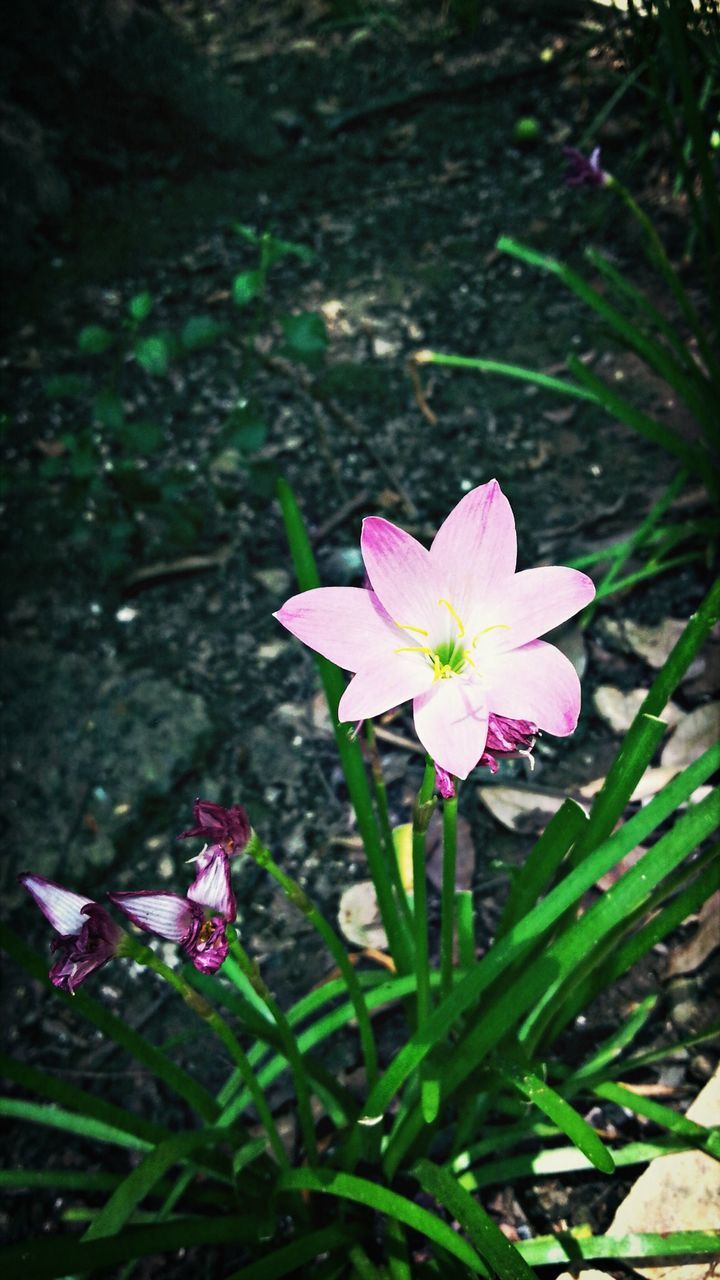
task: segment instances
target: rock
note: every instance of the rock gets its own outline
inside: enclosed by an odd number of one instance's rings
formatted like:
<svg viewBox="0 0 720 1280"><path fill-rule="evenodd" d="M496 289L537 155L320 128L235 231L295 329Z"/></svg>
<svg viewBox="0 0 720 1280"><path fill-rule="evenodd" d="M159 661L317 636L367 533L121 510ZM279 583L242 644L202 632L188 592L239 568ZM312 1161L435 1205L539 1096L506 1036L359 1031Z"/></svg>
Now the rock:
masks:
<svg viewBox="0 0 720 1280"><path fill-rule="evenodd" d="M145 670L123 674L115 657L92 658L76 653L59 654L43 646L6 645L3 649L4 674L14 685L13 699L6 712L6 730L11 746L5 804L12 883L16 872L26 869L69 882L69 887L82 889L85 866L106 867L114 860L117 835L130 819L137 819L143 799L149 795L164 795L195 760L202 737L211 728L203 698Z"/></svg>

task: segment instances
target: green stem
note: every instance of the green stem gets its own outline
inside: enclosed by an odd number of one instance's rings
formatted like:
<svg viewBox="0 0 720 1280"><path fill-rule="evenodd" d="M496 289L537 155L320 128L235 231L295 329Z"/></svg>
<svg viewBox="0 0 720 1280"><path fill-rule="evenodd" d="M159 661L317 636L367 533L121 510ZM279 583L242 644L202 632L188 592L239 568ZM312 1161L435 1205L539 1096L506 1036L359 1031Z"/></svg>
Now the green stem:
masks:
<svg viewBox="0 0 720 1280"><path fill-rule="evenodd" d="M256 993L265 1004L277 1025L294 1078L298 1107L299 1122L303 1135L308 1162L312 1167L317 1165L318 1155L307 1076L295 1036L285 1014L279 1006L259 973L258 969L240 943L231 928L227 931L231 954Z"/></svg>
<svg viewBox="0 0 720 1280"><path fill-rule="evenodd" d="M389 815L386 787L373 722L368 718L364 727L369 756L371 773L380 828L396 899L408 930L412 928L412 919L406 892L402 882Z"/></svg>
<svg viewBox="0 0 720 1280"><path fill-rule="evenodd" d="M179 993L190 1009L207 1024L226 1049L233 1062L239 1070L252 1097L279 1165L286 1169L291 1167L266 1099L253 1070L243 1050L230 1028L218 1012L178 974L163 962L156 953L128 935L124 947L124 953L130 956L138 963L154 971Z"/></svg>
<svg viewBox="0 0 720 1280"><path fill-rule="evenodd" d="M441 998L449 995L452 988L454 919L455 915L455 889L457 846L457 811L458 803L457 792L459 784L455 781L455 796L443 801L443 861L441 907Z"/></svg>
<svg viewBox="0 0 720 1280"><path fill-rule="evenodd" d="M331 927L299 884L278 866L267 849L253 832L244 852L253 858L256 863L270 874L281 887L292 904L299 909L323 939L332 955L346 983L357 1021L369 1087L373 1087L378 1075L377 1051L366 1001L356 973L344 947Z"/></svg>
<svg viewBox="0 0 720 1280"><path fill-rule="evenodd" d="M427 907L426 850L427 829L433 809L432 799L435 779L434 762L427 756L423 779L413 813L412 853L413 859L413 891L416 977L417 981L417 1019L418 1029L425 1023L430 1010L429 953Z"/></svg>

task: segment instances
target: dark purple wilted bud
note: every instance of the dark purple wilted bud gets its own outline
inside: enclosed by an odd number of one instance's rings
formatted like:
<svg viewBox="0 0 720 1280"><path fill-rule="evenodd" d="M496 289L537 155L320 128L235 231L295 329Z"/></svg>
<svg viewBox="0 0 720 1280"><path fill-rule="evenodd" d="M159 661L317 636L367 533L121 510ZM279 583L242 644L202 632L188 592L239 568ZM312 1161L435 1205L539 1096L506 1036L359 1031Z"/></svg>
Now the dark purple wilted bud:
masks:
<svg viewBox="0 0 720 1280"><path fill-rule="evenodd" d="M228 855L220 844L215 844L204 849L197 859L198 872L185 897L170 892L136 891L110 893L109 898L139 927L180 945L188 956L195 968L204 973L213 973L220 968L229 950L224 928L236 918L236 901L231 887Z"/></svg>
<svg viewBox="0 0 720 1280"><path fill-rule="evenodd" d="M452 776L445 770L435 763L435 788L443 799L451 799L455 797L456 791L455 785Z"/></svg>
<svg viewBox="0 0 720 1280"><path fill-rule="evenodd" d="M245 809L240 805L236 804L227 808L213 802L196 799L193 808L195 826L182 832L178 838L201 837L211 844L221 845L227 854L240 854L247 844L251 833L251 825Z"/></svg>
<svg viewBox="0 0 720 1280"><path fill-rule="evenodd" d="M27 889L40 909L60 936L52 941L52 950L58 953L49 973L53 985L71 994L87 977L117 954L124 936L123 932L102 906L44 878L30 873L23 873L17 879Z"/></svg>
<svg viewBox="0 0 720 1280"><path fill-rule="evenodd" d="M563 178L567 186L587 185L594 186L606 185L610 176L603 170L600 164L600 147L595 147L588 158L578 149L570 147L563 147L563 153L569 163Z"/></svg>
<svg viewBox="0 0 720 1280"><path fill-rule="evenodd" d="M498 766L497 756L504 757L526 756L534 765L531 753L537 735L539 731L536 725L528 721L511 719L490 713L488 724L488 733L484 751L478 763L489 768L492 773L497 772Z"/></svg>

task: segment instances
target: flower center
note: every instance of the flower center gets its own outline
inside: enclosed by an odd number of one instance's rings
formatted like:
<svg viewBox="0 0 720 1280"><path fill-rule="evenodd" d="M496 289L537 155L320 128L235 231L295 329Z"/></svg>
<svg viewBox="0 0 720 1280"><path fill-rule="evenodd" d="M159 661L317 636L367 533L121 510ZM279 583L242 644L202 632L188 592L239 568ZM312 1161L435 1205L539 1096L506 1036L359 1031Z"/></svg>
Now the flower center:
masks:
<svg viewBox="0 0 720 1280"><path fill-rule="evenodd" d="M397 653L416 652L424 655L433 670L435 681L463 674L470 667L476 670L476 664L471 652L476 646L480 636L497 629L508 629L506 624L494 624L477 632L468 646L466 642L466 628L456 609L449 600L442 598L437 601L438 606L447 609L452 623L451 634L434 646L414 645L402 646L393 651ZM400 630L411 632L422 637L429 638L430 632L420 627L394 622Z"/></svg>

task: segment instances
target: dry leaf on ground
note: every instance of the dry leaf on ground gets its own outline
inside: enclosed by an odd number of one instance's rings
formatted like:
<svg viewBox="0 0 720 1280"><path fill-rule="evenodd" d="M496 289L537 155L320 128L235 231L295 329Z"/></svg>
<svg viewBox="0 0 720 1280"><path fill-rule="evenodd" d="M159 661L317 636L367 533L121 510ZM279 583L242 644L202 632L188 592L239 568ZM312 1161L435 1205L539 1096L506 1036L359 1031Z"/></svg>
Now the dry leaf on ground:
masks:
<svg viewBox="0 0 720 1280"><path fill-rule="evenodd" d="M621 733L629 729L649 691L644 688L637 688L624 692L612 685L601 685L593 693L593 703L596 710L614 732ZM683 714L680 708L670 701L663 710L662 717L670 726L678 723Z"/></svg>
<svg viewBox="0 0 720 1280"><path fill-rule="evenodd" d="M682 768L696 760L708 748L714 745L720 737L720 701L715 701L698 707L682 718L671 738L664 748L661 757L661 765Z"/></svg>
<svg viewBox="0 0 720 1280"><path fill-rule="evenodd" d="M720 890L706 901L697 918L697 929L688 942L675 948L669 956L666 972L667 977L693 972L701 966L714 949L720 946Z"/></svg>
<svg viewBox="0 0 720 1280"><path fill-rule="evenodd" d="M549 820L558 810L563 802L563 797L549 792L501 786L484 786L478 788L478 795L485 806L502 825L512 831L524 834L540 834L545 828Z"/></svg>
<svg viewBox="0 0 720 1280"><path fill-rule="evenodd" d="M653 1232L662 1233L681 1230L711 1230L720 1228L720 1163L702 1151L683 1151L656 1158L640 1176L618 1209L608 1232L612 1236L622 1236L636 1232ZM635 1266L635 1271L651 1280L708 1280L716 1269L710 1260L697 1263L652 1267ZM687 1112L688 1118L705 1126L720 1124L720 1073L716 1073L701 1092Z"/></svg>
<svg viewBox="0 0 720 1280"><path fill-rule="evenodd" d="M376 892L372 881L361 881L349 887L341 896L338 914L338 923L345 937L352 943L361 947L386 951L388 947L387 937L381 922Z"/></svg>

